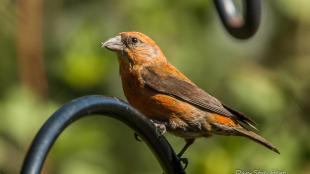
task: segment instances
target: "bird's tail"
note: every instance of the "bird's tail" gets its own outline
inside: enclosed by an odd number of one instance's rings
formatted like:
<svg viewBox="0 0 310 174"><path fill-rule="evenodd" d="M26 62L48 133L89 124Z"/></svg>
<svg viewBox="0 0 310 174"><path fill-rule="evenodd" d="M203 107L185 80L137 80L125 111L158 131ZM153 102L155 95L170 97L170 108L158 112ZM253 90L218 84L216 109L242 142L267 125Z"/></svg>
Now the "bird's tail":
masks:
<svg viewBox="0 0 310 174"><path fill-rule="evenodd" d="M247 137L259 143L273 151L279 154L280 154L280 153L276 147L270 143L264 138L257 134L251 131L247 130L243 128L234 128L234 130L238 132L241 136Z"/></svg>

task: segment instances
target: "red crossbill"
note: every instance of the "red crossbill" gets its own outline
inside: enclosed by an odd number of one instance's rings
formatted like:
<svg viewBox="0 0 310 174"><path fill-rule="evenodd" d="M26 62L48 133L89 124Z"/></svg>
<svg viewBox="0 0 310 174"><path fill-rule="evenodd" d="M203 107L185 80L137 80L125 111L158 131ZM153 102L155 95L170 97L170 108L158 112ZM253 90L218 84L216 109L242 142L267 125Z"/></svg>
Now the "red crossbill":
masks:
<svg viewBox="0 0 310 174"><path fill-rule="evenodd" d="M177 136L184 138L187 143L178 155L181 156L197 137L208 137L214 134L243 136L251 139L278 153L277 148L255 132L251 131L250 127L254 128L255 123L249 118L243 114L225 105L215 98L200 88L173 66L167 60L160 48L154 41L144 34L137 32L123 32L103 43L102 46L117 53L118 57L120 74L124 93L129 103L154 122L154 124L164 132L165 130Z"/></svg>

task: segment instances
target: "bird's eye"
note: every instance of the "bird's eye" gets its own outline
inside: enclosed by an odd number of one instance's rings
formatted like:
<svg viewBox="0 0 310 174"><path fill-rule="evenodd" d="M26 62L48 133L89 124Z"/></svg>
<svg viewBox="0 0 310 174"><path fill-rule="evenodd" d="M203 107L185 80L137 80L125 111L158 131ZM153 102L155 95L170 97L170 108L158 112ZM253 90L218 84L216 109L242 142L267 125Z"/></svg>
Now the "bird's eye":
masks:
<svg viewBox="0 0 310 174"><path fill-rule="evenodd" d="M139 40L135 37L132 37L131 39L132 43L137 43L138 41Z"/></svg>

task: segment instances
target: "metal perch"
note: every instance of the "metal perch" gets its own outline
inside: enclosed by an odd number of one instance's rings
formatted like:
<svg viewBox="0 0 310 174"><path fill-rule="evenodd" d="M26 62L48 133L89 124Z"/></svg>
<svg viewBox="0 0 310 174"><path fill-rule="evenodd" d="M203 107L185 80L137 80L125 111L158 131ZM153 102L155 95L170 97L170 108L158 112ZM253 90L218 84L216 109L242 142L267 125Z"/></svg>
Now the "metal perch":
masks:
<svg viewBox="0 0 310 174"><path fill-rule="evenodd" d="M33 141L24 161L21 171L22 174L39 174L41 171L45 160L49 151L59 135L63 132L65 128L75 121L83 117L94 115L108 116L116 119L124 123L135 131L146 143L156 157L165 173L170 174L186 174L179 160L171 146L165 138L165 137L158 134L154 125L144 116L125 102L115 98L93 95L95 96L85 96L72 101L66 104L56 111L45 123L41 128Z"/></svg>

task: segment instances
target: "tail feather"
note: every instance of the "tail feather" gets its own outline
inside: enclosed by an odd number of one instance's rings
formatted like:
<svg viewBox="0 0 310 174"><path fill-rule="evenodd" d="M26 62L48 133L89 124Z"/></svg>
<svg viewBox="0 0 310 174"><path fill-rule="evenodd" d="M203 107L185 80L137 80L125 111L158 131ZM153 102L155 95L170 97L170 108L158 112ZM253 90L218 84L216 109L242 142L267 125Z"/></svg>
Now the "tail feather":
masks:
<svg viewBox="0 0 310 174"><path fill-rule="evenodd" d="M259 143L273 151L279 154L280 154L279 150L273 145L266 140L266 139L255 133L251 131L246 130L242 128L234 128L235 131L239 132L241 136L244 136L249 138Z"/></svg>
<svg viewBox="0 0 310 174"><path fill-rule="evenodd" d="M222 105L234 115L238 117L237 121L239 121L247 125L256 130L259 130L256 127L256 123L251 119L244 114L227 106L226 105Z"/></svg>

